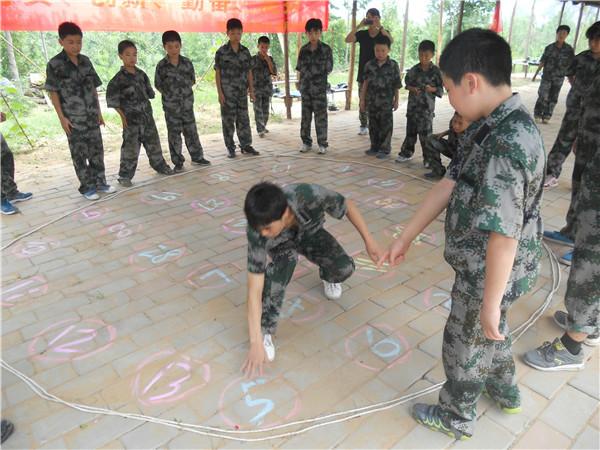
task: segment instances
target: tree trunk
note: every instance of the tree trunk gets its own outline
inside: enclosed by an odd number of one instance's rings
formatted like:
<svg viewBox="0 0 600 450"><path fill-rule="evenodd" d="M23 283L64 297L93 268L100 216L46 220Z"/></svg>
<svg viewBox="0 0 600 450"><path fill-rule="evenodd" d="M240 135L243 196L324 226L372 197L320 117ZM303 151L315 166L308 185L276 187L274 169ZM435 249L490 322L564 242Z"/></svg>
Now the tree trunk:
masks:
<svg viewBox="0 0 600 450"><path fill-rule="evenodd" d="M42 31L40 31L40 37L42 50L46 63L49 61L46 43L45 41L44 32Z"/></svg>
<svg viewBox="0 0 600 450"><path fill-rule="evenodd" d="M511 43L513 28L514 19L516 11L517 4L517 0L515 0L515 1L512 12L510 21L509 30L508 42L510 46ZM563 4L563 9L564 7L564 2Z"/></svg>
<svg viewBox="0 0 600 450"><path fill-rule="evenodd" d="M406 1L405 11L403 21L403 27L402 44L400 60L400 66L399 68L402 77L404 71L405 59L406 48L407 34L408 22L409 4L409 0Z"/></svg>
<svg viewBox="0 0 600 450"><path fill-rule="evenodd" d="M11 75L17 89L20 94L23 95L23 91L20 77L18 68L15 57L13 45L12 36L9 31L4 31L4 34L7 44L8 64Z"/></svg>
<svg viewBox="0 0 600 450"><path fill-rule="evenodd" d="M536 0L533 0L530 17L529 19L528 32L526 41L525 46L525 58L526 60L529 56L529 49L531 38L532 29L534 20L534 11Z"/></svg>
<svg viewBox="0 0 600 450"><path fill-rule="evenodd" d="M440 0L439 12L438 35L437 47L436 58L436 64L440 65L439 64L439 59L441 51L442 43L443 20L443 16L444 0Z"/></svg>
<svg viewBox="0 0 600 450"><path fill-rule="evenodd" d="M356 42L352 42L351 47L350 60L348 74L348 88L346 92L345 110L350 110L352 101L352 93L354 77L354 71L356 48ZM353 0L352 7L352 30L356 30L356 22L357 0Z"/></svg>
<svg viewBox="0 0 600 450"><path fill-rule="evenodd" d="M581 23L585 6L585 3L581 3L580 7L580 11L576 28L575 36L573 46L573 48L576 54L579 34L580 28Z"/></svg>
<svg viewBox="0 0 600 450"><path fill-rule="evenodd" d="M459 6L459 11L457 25L457 34L461 33L462 31L462 26L464 10L464 0L461 0Z"/></svg>

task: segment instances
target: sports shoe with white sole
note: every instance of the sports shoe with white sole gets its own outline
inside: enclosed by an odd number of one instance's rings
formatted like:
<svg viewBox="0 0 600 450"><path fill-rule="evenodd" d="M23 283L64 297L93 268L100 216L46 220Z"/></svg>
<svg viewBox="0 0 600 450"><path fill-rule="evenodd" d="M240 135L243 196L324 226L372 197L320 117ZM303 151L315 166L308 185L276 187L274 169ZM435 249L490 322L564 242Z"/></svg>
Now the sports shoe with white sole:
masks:
<svg viewBox="0 0 600 450"><path fill-rule="evenodd" d="M340 283L331 283L323 280L324 289L324 293L327 298L331 300L336 300L340 298L341 298L342 292L342 284Z"/></svg>
<svg viewBox="0 0 600 450"><path fill-rule="evenodd" d="M366 127L360 127L358 134L358 135L365 136L363 135L368 135L368 128Z"/></svg>
<svg viewBox="0 0 600 450"><path fill-rule="evenodd" d="M323 146L319 146L318 153L322 155L327 153L327 147Z"/></svg>
<svg viewBox="0 0 600 450"><path fill-rule="evenodd" d="M265 334L263 340L263 345L268 362L272 362L275 358L275 348L272 340L272 336L269 334Z"/></svg>
<svg viewBox="0 0 600 450"><path fill-rule="evenodd" d="M567 330L568 324L568 313L564 311L559 310L554 313L553 317L556 324L562 329ZM600 334L597 333L592 335L588 335L583 343L588 346L594 347L600 345Z"/></svg>
<svg viewBox="0 0 600 450"><path fill-rule="evenodd" d="M412 157L414 156L406 157L408 156L398 155L396 159L395 160L396 163L401 163L406 162L414 158Z"/></svg>
<svg viewBox="0 0 600 450"><path fill-rule="evenodd" d="M90 190L82 194L87 200L94 201L99 199L100 198L96 191L97 190Z"/></svg>
<svg viewBox="0 0 600 450"><path fill-rule="evenodd" d="M579 354L575 355L571 354L564 346L559 338L555 338L553 342L545 342L539 347L525 353L524 358L525 363L534 368L543 371L572 371L584 369L585 358L583 350L580 350Z"/></svg>
<svg viewBox="0 0 600 450"><path fill-rule="evenodd" d="M312 147L312 146L307 144L303 144L300 150L301 153L306 153L311 151Z"/></svg>

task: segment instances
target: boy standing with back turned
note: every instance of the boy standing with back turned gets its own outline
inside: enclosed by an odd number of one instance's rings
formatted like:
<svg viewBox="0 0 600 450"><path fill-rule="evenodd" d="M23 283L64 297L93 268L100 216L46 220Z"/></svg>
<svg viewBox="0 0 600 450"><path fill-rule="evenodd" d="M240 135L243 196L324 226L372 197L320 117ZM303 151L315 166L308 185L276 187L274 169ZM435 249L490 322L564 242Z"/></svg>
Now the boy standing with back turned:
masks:
<svg viewBox="0 0 600 450"><path fill-rule="evenodd" d="M517 413L521 411L520 393L517 385L506 314L512 303L534 287L539 270L542 226L540 211L545 159L542 139L533 119L523 105L520 96L511 91L511 49L504 39L491 30L471 29L456 36L446 47L440 58L440 67L451 104L462 117L473 122L467 131L463 141L444 178L433 187L398 239L393 243L387 256L393 265L403 261L412 241L446 208L444 257L455 272L451 308L443 336L442 356L446 379L436 405L414 404L413 416L419 423L460 440L469 439L473 434L477 401L484 390L505 413Z"/></svg>

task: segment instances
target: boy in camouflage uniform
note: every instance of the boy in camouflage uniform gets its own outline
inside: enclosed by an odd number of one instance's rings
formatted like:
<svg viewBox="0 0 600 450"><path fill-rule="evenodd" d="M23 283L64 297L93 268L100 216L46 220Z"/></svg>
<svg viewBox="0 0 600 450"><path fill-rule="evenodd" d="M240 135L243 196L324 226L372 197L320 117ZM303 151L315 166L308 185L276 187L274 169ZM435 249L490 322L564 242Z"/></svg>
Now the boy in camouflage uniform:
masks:
<svg viewBox="0 0 600 450"><path fill-rule="evenodd" d="M301 128L300 133L303 145L300 152L305 153L312 149L311 124L313 113L319 149L318 153L323 154L327 153L328 143L327 138L328 128L327 105L327 78L333 67L333 60L331 48L320 40L323 28L321 20L313 18L306 21L305 30L309 42L301 48L298 57L296 69L299 79L302 106L301 119Z"/></svg>
<svg viewBox="0 0 600 450"><path fill-rule="evenodd" d="M413 416L420 423L460 440L467 439L472 435L476 416L476 404L484 389L505 413L517 413L521 410L506 314L512 303L534 286L539 271L542 223L540 211L545 158L542 139L538 129L517 94L513 95L510 84L512 64L510 47L499 35L490 30L470 29L456 36L446 47L440 58L440 66L451 104L461 116L473 122L465 133L464 139L444 178L433 187L417 212L380 262L388 258L393 265L403 260L414 238L446 208L445 233L445 258L455 271L451 310L444 330L442 353L446 379L437 405L414 404Z"/></svg>
<svg viewBox="0 0 600 450"><path fill-rule="evenodd" d="M202 165L210 165L209 161L205 159L202 146L199 139L194 112L194 97L192 88L196 80L194 68L191 60L180 54L182 44L180 34L173 30L164 32L162 36L163 47L167 54L156 66L155 75L155 87L160 93L167 126L169 149L175 173L183 171L183 167L185 159L182 153L182 142L181 135L183 135L193 164Z"/></svg>
<svg viewBox="0 0 600 450"><path fill-rule="evenodd" d="M252 60L249 50L241 44L242 24L239 19L229 19L226 25L229 42L218 49L215 55L215 64L214 64L219 101L221 106L222 130L229 158L236 158L235 145L233 138L234 130L237 130L237 134L242 154L260 155L252 146L252 138L248 112L247 96L249 95L253 102L255 99L252 70Z"/></svg>
<svg viewBox="0 0 600 450"><path fill-rule="evenodd" d="M371 144L370 149L365 152L368 156L374 155L379 159L388 159L391 152L391 141L393 129L393 111L397 111L399 98L399 90L402 85L400 75L399 67L396 61L389 58L391 41L386 35L378 35L375 40L375 58L369 61L365 66L363 75L364 79L362 84L360 96L360 109L365 112L368 108L369 126L369 133Z"/></svg>
<svg viewBox="0 0 600 450"><path fill-rule="evenodd" d="M535 105L534 112L534 118L539 122L547 123L551 117L559 95L565 76L574 57L574 52L572 47L568 44L565 41L570 31L570 27L566 25L560 25L556 31L556 41L545 48L537 70L533 78L534 81L538 73L543 67L542 79L538 91L538 98Z"/></svg>
<svg viewBox="0 0 600 450"><path fill-rule="evenodd" d="M269 117L271 100L273 93L272 77L277 75L276 67L273 59L268 53L270 42L268 36L261 36L258 40L258 53L252 57L252 69L255 99L253 105L257 132L262 139L269 131L266 127Z"/></svg>
<svg viewBox="0 0 600 450"><path fill-rule="evenodd" d="M110 193L115 192L114 188L106 184L102 137L99 126L104 124L99 104L96 88L102 84L89 58L81 54L82 40L82 31L75 23L65 22L58 27L59 41L64 50L49 61L46 68L46 82L44 87L48 92L62 127L67 136L72 160L76 174L80 183L79 192L88 200L99 200L97 192Z"/></svg>
<svg viewBox="0 0 600 450"><path fill-rule="evenodd" d="M428 136L425 146L425 155L430 164L430 168L431 172L425 173L424 177L432 179L439 179L443 177L446 171L441 161L441 154L452 160L457 154L460 138L470 123L456 112L455 112L449 124L449 129L444 132ZM447 140L443 138L447 136Z"/></svg>
<svg viewBox="0 0 600 450"><path fill-rule="evenodd" d="M319 266L320 277L323 281L325 294L331 300L340 299L342 292L341 283L351 276L355 268L353 260L344 250L333 236L323 228L326 213L337 219L347 216L364 240L367 252L373 261L378 261L382 254L377 243L372 237L362 216L353 201L345 199L341 194L315 184L291 184L283 188L265 181L252 187L246 196L244 209L248 224L247 234L248 242L248 315L250 346L248 356L242 368L247 376L262 375L264 360L273 361L275 354L272 336L275 332L286 287L290 283L299 253Z"/></svg>
<svg viewBox="0 0 600 450"><path fill-rule="evenodd" d="M112 78L107 87L106 101L108 107L115 108L121 117L123 129L123 142L121 148L120 166L118 182L125 187L130 187L137 168L140 146L144 145L151 167L160 174L170 175L174 172L167 164L163 157L159 135L153 117L150 101L155 95L147 75L136 66L137 60L137 50L133 41L125 40L118 44L119 57L123 63L121 70Z"/></svg>
<svg viewBox="0 0 600 450"><path fill-rule="evenodd" d="M405 76L405 87L409 92L409 97L406 116L407 117L406 136L396 161L401 164L413 158L418 134L423 152L427 138L432 132L432 122L434 115L436 96L441 98L443 94L443 88L441 74L438 68L431 61L435 52L435 46L432 41L424 40L419 44L418 51L420 62L411 68ZM425 167L429 167L429 162L424 155L424 161Z"/></svg>
<svg viewBox="0 0 600 450"><path fill-rule="evenodd" d="M527 364L537 369L545 371L578 370L584 367L586 356L583 351L582 344L596 346L600 344L599 325L598 320L600 316L600 178L600 128L600 77L596 77L584 100L582 117L577 139L577 158L581 154L586 161L581 178L581 183L575 207L576 224L574 236L575 244L565 297L566 312L558 310L554 315L555 322L566 331L563 336L526 353L524 359Z"/></svg>
<svg viewBox="0 0 600 450"><path fill-rule="evenodd" d="M572 68L575 78L571 91L567 99L567 111L555 143L548 157L548 164L556 171L558 161L561 166L575 141L583 108L582 104L591 94L590 88L594 85L594 80L600 77L600 22L596 22L585 32L589 42L589 50L583 52L576 56ZM576 220L576 203L582 174L590 159L585 153L577 151L575 155L575 160L571 182L571 202L566 218L566 225L559 231L545 231L544 236L547 240L572 247L574 243ZM561 257L561 262L570 265L573 253L572 250ZM575 105L569 109L569 96ZM547 178L546 184L552 181ZM570 111L573 115L569 116Z"/></svg>
<svg viewBox="0 0 600 450"><path fill-rule="evenodd" d="M14 180L14 160L13 155L6 141L0 132L1 160L0 164L1 168L1 213L7 215L16 214L18 210L12 203L17 202L26 201L32 198L32 194L18 191L17 186ZM4 112L0 112L0 122L4 122L6 119Z"/></svg>

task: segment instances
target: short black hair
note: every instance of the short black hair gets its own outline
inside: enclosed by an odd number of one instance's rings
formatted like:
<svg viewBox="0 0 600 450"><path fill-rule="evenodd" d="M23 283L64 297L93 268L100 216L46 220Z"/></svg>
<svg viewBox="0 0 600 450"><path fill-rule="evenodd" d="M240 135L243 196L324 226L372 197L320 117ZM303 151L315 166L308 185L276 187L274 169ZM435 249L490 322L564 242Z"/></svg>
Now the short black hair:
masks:
<svg viewBox="0 0 600 450"><path fill-rule="evenodd" d="M418 50L418 52L421 52L430 51L435 54L435 44L430 40L424 40L419 43Z"/></svg>
<svg viewBox="0 0 600 450"><path fill-rule="evenodd" d="M267 36L263 35L258 38L258 44L265 43L270 45L270 40Z"/></svg>
<svg viewBox="0 0 600 450"><path fill-rule="evenodd" d="M306 22L305 29L306 33L314 30L321 31L323 30L323 25L321 20L317 18L311 18Z"/></svg>
<svg viewBox="0 0 600 450"><path fill-rule="evenodd" d="M124 40L118 43L118 53L121 54L128 48L132 47L136 49L138 49L137 48L134 42L130 40Z"/></svg>
<svg viewBox="0 0 600 450"><path fill-rule="evenodd" d="M58 30L59 38L63 40L66 36L73 35L77 35L83 37L82 29L76 24L72 22L64 22L59 25Z"/></svg>
<svg viewBox="0 0 600 450"><path fill-rule="evenodd" d="M371 14L372 16L381 17L379 10L376 8L371 8L367 10L366 15Z"/></svg>
<svg viewBox="0 0 600 450"><path fill-rule="evenodd" d="M591 25L586 31L586 38L589 40L593 40L597 38L600 38L600 21L598 21Z"/></svg>
<svg viewBox="0 0 600 450"><path fill-rule="evenodd" d="M179 42L181 45L181 38L178 32L174 30L168 30L162 34L162 42L163 46L167 44L169 42Z"/></svg>
<svg viewBox="0 0 600 450"><path fill-rule="evenodd" d="M569 26L567 25L562 24L557 27L556 32L557 33L564 30L565 31L569 34L571 30Z"/></svg>
<svg viewBox="0 0 600 450"><path fill-rule="evenodd" d="M464 75L469 72L481 74L492 86L511 85L512 58L509 44L499 35L493 31L477 28L472 28L459 34L448 43L440 56L439 65L442 72L456 84L460 84Z"/></svg>
<svg viewBox="0 0 600 450"><path fill-rule="evenodd" d="M227 21L226 26L226 30L229 31L235 30L240 29L238 30L243 30L242 22L238 19L236 18L232 18Z"/></svg>
<svg viewBox="0 0 600 450"><path fill-rule="evenodd" d="M262 182L253 186L247 193L244 204L244 211L249 227L257 231L273 222L281 219L288 205L286 197L282 189L278 186L269 182Z"/></svg>
<svg viewBox="0 0 600 450"><path fill-rule="evenodd" d="M386 45L389 49L391 46L391 41L388 36L386 36L382 34L378 34L375 38L374 41L374 45Z"/></svg>

